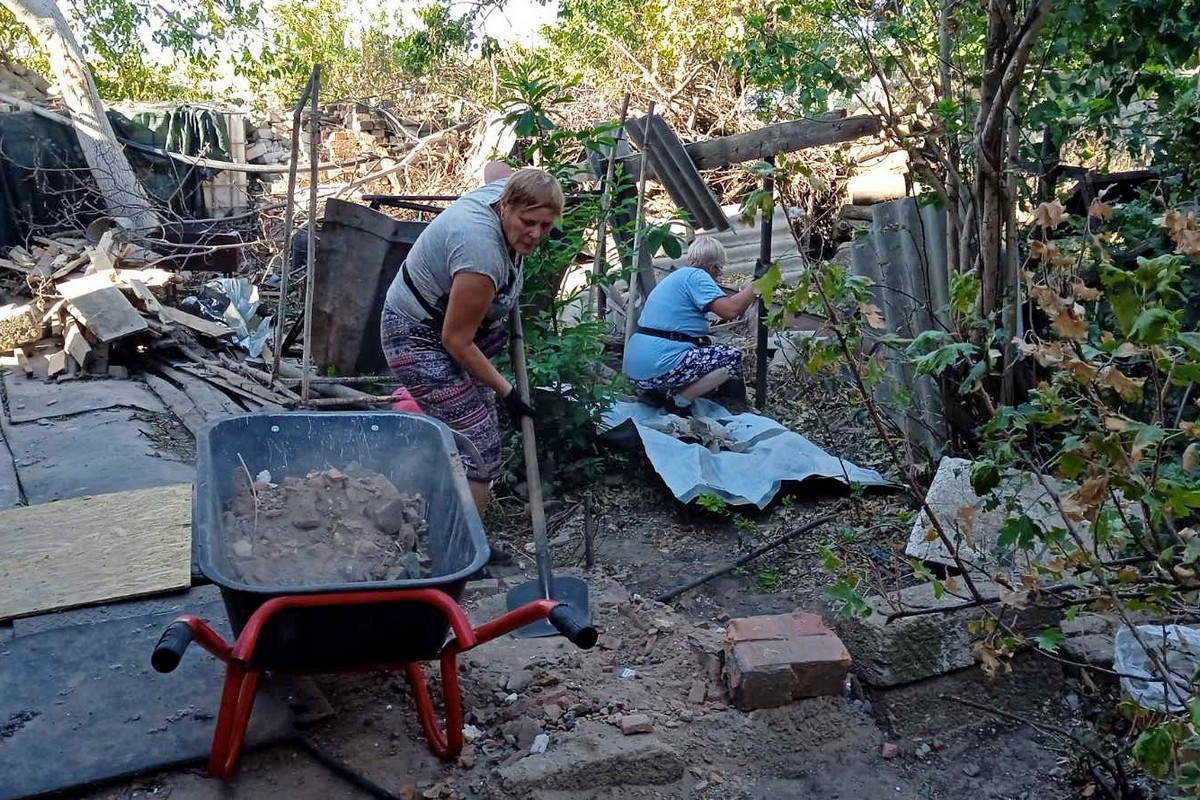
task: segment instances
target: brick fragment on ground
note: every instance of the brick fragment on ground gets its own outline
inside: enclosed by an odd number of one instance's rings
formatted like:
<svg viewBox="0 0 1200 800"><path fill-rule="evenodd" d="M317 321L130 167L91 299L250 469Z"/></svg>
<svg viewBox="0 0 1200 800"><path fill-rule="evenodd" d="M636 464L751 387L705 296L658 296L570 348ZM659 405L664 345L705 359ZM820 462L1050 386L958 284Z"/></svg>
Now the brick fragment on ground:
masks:
<svg viewBox="0 0 1200 800"><path fill-rule="evenodd" d="M732 697L739 706L746 709L779 707L801 698L841 694L851 666L850 655L839 639L815 614L797 612L790 614L761 616L732 620L728 626L725 645L725 678Z"/></svg>
<svg viewBox="0 0 1200 800"><path fill-rule="evenodd" d="M649 716L640 713L622 716L619 723L623 734L627 736L637 734L649 733L653 732L653 724Z"/></svg>

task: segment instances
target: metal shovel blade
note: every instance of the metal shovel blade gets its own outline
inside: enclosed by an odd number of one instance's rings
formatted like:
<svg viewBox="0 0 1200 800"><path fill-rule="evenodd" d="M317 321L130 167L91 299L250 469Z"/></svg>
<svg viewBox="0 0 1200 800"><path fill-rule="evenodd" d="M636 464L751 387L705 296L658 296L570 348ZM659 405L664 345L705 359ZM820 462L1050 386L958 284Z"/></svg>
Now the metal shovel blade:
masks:
<svg viewBox="0 0 1200 800"><path fill-rule="evenodd" d="M581 623L590 625L591 619L587 584L579 578L568 576L553 576L551 598L572 607L579 615ZM511 611L532 601L543 599L540 581L531 580L514 587L507 593L507 610ZM517 638L535 638L561 635L546 618L513 631L512 635Z"/></svg>

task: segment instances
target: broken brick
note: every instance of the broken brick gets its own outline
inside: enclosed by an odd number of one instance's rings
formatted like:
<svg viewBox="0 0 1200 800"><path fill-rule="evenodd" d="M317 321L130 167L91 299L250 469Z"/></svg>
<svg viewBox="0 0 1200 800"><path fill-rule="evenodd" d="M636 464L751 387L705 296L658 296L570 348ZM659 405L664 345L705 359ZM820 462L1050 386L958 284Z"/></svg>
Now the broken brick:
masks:
<svg viewBox="0 0 1200 800"><path fill-rule="evenodd" d="M650 718L645 714L636 714L625 715L620 718L619 724L623 734L627 736L632 735L653 732L653 724Z"/></svg>
<svg viewBox="0 0 1200 800"><path fill-rule="evenodd" d="M734 700L744 709L779 707L800 698L841 694L852 661L842 642L813 614L796 613L771 617L757 617L731 621L726 643L726 680Z"/></svg>

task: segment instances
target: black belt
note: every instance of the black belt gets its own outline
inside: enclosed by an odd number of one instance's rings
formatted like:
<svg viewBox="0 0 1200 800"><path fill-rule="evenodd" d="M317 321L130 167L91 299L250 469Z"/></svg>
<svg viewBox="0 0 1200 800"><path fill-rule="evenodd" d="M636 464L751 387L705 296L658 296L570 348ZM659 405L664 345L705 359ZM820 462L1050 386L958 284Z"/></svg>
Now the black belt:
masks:
<svg viewBox="0 0 1200 800"><path fill-rule="evenodd" d="M426 300L413 281L407 269L406 261L400 267L403 280L406 286L423 310L431 317L431 321L435 323L439 329L444 323L444 311L440 310Z"/></svg>
<svg viewBox="0 0 1200 800"><path fill-rule="evenodd" d="M678 332L645 327L638 325L635 332L647 335L679 342L689 343L701 347L706 347L712 344L711 336L702 336L698 337Z"/></svg>

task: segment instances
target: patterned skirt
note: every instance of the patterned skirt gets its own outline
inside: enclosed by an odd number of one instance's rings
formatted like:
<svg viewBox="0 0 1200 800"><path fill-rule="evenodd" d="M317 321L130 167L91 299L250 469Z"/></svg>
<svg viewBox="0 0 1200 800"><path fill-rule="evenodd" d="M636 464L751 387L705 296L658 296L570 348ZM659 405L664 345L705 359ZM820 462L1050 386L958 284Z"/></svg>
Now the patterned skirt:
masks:
<svg viewBox="0 0 1200 800"><path fill-rule="evenodd" d="M685 354L680 364L662 375L643 380L632 381L639 389L675 392L686 388L707 374L721 368L725 368L735 375L740 371L744 355L741 350L730 345L718 344L705 347L696 347Z"/></svg>
<svg viewBox="0 0 1200 800"><path fill-rule="evenodd" d="M390 370L405 387L424 412L440 420L452 429L465 435L474 445L480 456L479 463L470 455L463 454L464 467L470 481L489 483L499 477L501 465L500 435L495 393L491 388L469 376L444 348L439 330L384 306L381 322L381 343ZM475 343L487 357L492 358L502 351L508 340L508 331L502 322L477 334Z"/></svg>

